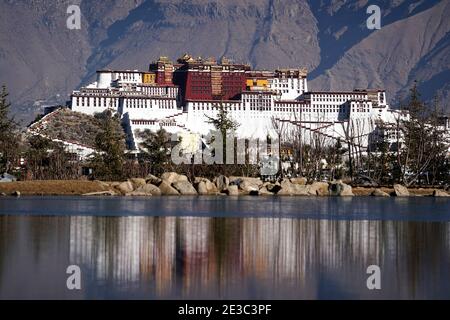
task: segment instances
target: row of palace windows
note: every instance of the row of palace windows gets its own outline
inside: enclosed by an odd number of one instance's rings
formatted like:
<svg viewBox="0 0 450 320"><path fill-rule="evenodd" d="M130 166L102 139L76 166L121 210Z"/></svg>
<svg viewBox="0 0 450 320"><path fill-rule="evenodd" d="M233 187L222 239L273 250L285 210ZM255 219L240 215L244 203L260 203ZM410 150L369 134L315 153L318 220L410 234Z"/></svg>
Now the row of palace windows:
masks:
<svg viewBox="0 0 450 320"><path fill-rule="evenodd" d="M118 80L132 80L134 81L139 80L140 76L140 74L136 74L132 73L131 74L127 73L117 73L116 76Z"/></svg>
<svg viewBox="0 0 450 320"><path fill-rule="evenodd" d="M77 106L88 107L90 104L90 99L93 99L93 107L107 107L110 102L107 98L97 97L75 97L75 105ZM113 102L114 106L116 106L116 102L114 99Z"/></svg>
<svg viewBox="0 0 450 320"><path fill-rule="evenodd" d="M217 106L198 106L194 105L193 107L192 105L192 110L197 110L197 111L201 110L205 111L204 110L208 111L211 110L218 110L221 108ZM241 106L223 106L228 110L240 111L241 110ZM242 110L244 110L243 107Z"/></svg>
<svg viewBox="0 0 450 320"><path fill-rule="evenodd" d="M261 106L269 106L271 105L270 100L263 99L265 100L254 101L254 100L250 102L250 106L252 107Z"/></svg>
<svg viewBox="0 0 450 320"><path fill-rule="evenodd" d="M142 87L142 91L145 93L150 94L162 94L167 92L166 88L158 87Z"/></svg>
<svg viewBox="0 0 450 320"><path fill-rule="evenodd" d="M301 108L295 107L275 107L273 110L276 112L303 112L334 113L338 112L340 113L344 113L348 112L343 106L335 108L331 107L332 108L313 108L305 107ZM191 107L193 111L207 111L211 110L211 111L220 109L219 107L209 106L195 106L195 105ZM271 111L271 107L261 107L251 106L250 109L252 111ZM232 111L238 111L245 110L245 108L240 106L235 106L226 108ZM352 112L367 112L370 110L367 108L362 108L358 109L353 109Z"/></svg>
<svg viewBox="0 0 450 320"><path fill-rule="evenodd" d="M246 98L243 99L244 102L260 101L262 100L266 101L270 101L270 97L269 97L265 95L246 95Z"/></svg>
<svg viewBox="0 0 450 320"><path fill-rule="evenodd" d="M338 112L341 113L346 112L346 108L343 106L333 107L335 106L327 106L325 107L318 107L320 108L312 107L314 108L306 107L299 108L297 107L276 107L275 106L274 111L279 112L315 112L330 113L334 113Z"/></svg>
<svg viewBox="0 0 450 320"><path fill-rule="evenodd" d="M280 81L279 84L276 80L278 79L274 79L274 80L272 83L272 85L276 88L288 88L288 84L290 83L291 84L291 88L293 89L295 85L295 81L293 80L292 80L289 82L288 80ZM301 88L299 87L303 84L301 80L298 80L297 83L297 88Z"/></svg>
<svg viewBox="0 0 450 320"><path fill-rule="evenodd" d="M126 99L124 105L128 108L151 108L151 100L143 99ZM173 109L175 108L175 104L173 100L157 100L159 101L155 104L161 109Z"/></svg>
<svg viewBox="0 0 450 320"><path fill-rule="evenodd" d="M364 99L364 95L345 95L347 96L329 97L330 96L324 97L320 97L322 96L316 97L312 97L312 100L316 101L327 102L345 102L351 99Z"/></svg>
<svg viewBox="0 0 450 320"><path fill-rule="evenodd" d="M154 125L155 123L155 121L153 120L131 120L133 125Z"/></svg>
<svg viewBox="0 0 450 320"><path fill-rule="evenodd" d="M250 106L250 110L255 111L270 111L271 109L270 107L264 106L254 107L256 106Z"/></svg>

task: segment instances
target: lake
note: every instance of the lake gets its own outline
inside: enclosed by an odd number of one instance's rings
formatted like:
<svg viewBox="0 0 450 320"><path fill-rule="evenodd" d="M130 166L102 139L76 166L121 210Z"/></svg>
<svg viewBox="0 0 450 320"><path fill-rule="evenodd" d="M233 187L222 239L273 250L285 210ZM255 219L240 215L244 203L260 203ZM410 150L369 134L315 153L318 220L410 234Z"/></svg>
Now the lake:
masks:
<svg viewBox="0 0 450 320"><path fill-rule="evenodd" d="M28 197L0 199L0 299L283 299L450 299L450 200L430 197L390 198L360 197L347 198L331 197L218 197L167 197L141 198L117 197L92 198L88 197ZM78 265L81 271L81 290L69 290L66 285L68 265ZM369 265L379 265L381 289L369 290L366 284Z"/></svg>

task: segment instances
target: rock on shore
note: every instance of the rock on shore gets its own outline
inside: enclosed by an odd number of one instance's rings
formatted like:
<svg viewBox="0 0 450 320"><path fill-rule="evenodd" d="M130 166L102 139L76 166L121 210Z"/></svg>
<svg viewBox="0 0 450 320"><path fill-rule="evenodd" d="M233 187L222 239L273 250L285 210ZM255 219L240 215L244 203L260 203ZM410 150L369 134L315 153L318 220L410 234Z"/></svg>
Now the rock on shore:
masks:
<svg viewBox="0 0 450 320"><path fill-rule="evenodd" d="M160 183L159 188L160 190L162 195L179 195L179 192L174 188L165 180L164 180Z"/></svg>
<svg viewBox="0 0 450 320"><path fill-rule="evenodd" d="M328 190L329 186L327 182L313 182L309 187L308 193L311 195L324 196L330 195Z"/></svg>
<svg viewBox="0 0 450 320"><path fill-rule="evenodd" d="M180 182L184 181L188 182L188 180L187 176L179 174L175 172L166 172L161 175L161 179L166 182L170 185L175 182Z"/></svg>
<svg viewBox="0 0 450 320"><path fill-rule="evenodd" d="M162 179L151 174L149 174L146 178L146 180L145 178L147 184L152 184L156 186L160 186L159 185L162 181Z"/></svg>
<svg viewBox="0 0 450 320"><path fill-rule="evenodd" d="M226 194L230 196L235 196L239 195L239 193L238 186L236 185L229 185L227 189L225 191Z"/></svg>
<svg viewBox="0 0 450 320"><path fill-rule="evenodd" d="M197 195L197 191L195 189L189 181L177 181L172 184L172 186L182 195Z"/></svg>
<svg viewBox="0 0 450 320"><path fill-rule="evenodd" d="M283 179L280 185L281 189L277 192L277 195L301 196L306 196L310 195L310 191L311 185L307 185L295 184L291 182L291 181L287 179Z"/></svg>
<svg viewBox="0 0 450 320"><path fill-rule="evenodd" d="M442 190L436 189L433 192L433 196L436 197L450 197L450 195L446 192Z"/></svg>
<svg viewBox="0 0 450 320"><path fill-rule="evenodd" d="M407 188L405 186L398 184L394 184L393 189L394 187L394 195L399 197L402 196L409 196L409 192Z"/></svg>
<svg viewBox="0 0 450 320"><path fill-rule="evenodd" d="M371 196L382 197L388 197L391 196L387 193L378 188L376 188L371 194Z"/></svg>
<svg viewBox="0 0 450 320"><path fill-rule="evenodd" d="M222 175L218 175L220 176L214 178L213 181L217 188L219 192L222 192L227 190L230 181L228 177Z"/></svg>
<svg viewBox="0 0 450 320"><path fill-rule="evenodd" d="M230 177L230 183L233 184L237 185L240 190L242 190L242 194L258 195L260 189L263 185L263 181L259 178L241 177Z"/></svg>
<svg viewBox="0 0 450 320"><path fill-rule="evenodd" d="M146 184L136 189L135 192L143 193L147 194L151 196L160 196L161 194L161 189L156 186L150 183L146 183Z"/></svg>
<svg viewBox="0 0 450 320"><path fill-rule="evenodd" d="M330 182L328 189L329 193L329 195L334 196L354 196L351 186L346 184L341 181Z"/></svg>
<svg viewBox="0 0 450 320"><path fill-rule="evenodd" d="M146 180L143 178L132 178L128 180L130 181L132 185L135 190L145 185L146 185Z"/></svg>
<svg viewBox="0 0 450 320"><path fill-rule="evenodd" d="M109 190L108 191L104 191L92 192L82 194L82 196L112 196L117 195L117 193L113 191Z"/></svg>
<svg viewBox="0 0 450 320"><path fill-rule="evenodd" d="M212 195L217 194L219 193L217 188L215 184L210 181L209 179L201 177L196 177L194 182L194 186L195 186L199 195Z"/></svg>
<svg viewBox="0 0 450 320"><path fill-rule="evenodd" d="M126 181L101 181L69 180L21 181L1 183L0 188L0 194L7 195L75 195L97 196L108 195L145 196L149 197L163 195L255 195L268 196L272 195L289 196L351 196L355 195L385 197L392 195L399 196L422 196L449 197L450 194L443 189L421 188L413 188L409 190L404 186L397 184L392 187L374 188L351 187L340 180L328 182L315 182L308 184L306 178L285 178L280 181L272 182L265 182L259 178L236 176L218 176L212 180L202 177L195 177L192 182L184 175L173 172L162 174L161 178L151 175L144 178L131 178Z"/></svg>
<svg viewBox="0 0 450 320"><path fill-rule="evenodd" d="M258 195L266 196L267 195L274 195L274 193L268 190L267 187L268 186L262 186L258 191Z"/></svg>
<svg viewBox="0 0 450 320"><path fill-rule="evenodd" d="M136 190L132 192L126 194L126 196L134 196L147 197L151 197L152 195L148 193L144 192L141 192Z"/></svg>
<svg viewBox="0 0 450 320"><path fill-rule="evenodd" d="M129 181L125 181L117 185L116 188L123 194L127 194L133 192L134 190L133 184Z"/></svg>
<svg viewBox="0 0 450 320"><path fill-rule="evenodd" d="M307 184L307 179L304 177L298 177L294 178L290 178L290 182L294 184L305 185Z"/></svg>

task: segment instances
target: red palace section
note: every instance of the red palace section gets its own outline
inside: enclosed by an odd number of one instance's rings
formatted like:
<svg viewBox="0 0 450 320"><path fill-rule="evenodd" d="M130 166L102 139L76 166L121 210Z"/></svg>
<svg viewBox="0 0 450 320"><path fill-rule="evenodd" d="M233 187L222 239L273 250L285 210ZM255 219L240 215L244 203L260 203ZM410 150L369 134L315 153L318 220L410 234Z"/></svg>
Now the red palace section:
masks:
<svg viewBox="0 0 450 320"><path fill-rule="evenodd" d="M163 85L173 84L178 86L180 91L180 95L183 102L187 100L227 100L238 99L240 94L246 89L246 71L250 71L250 66L239 64L232 64L227 59L223 59L218 64L215 59L211 58L204 60L200 58L194 59L190 55L185 55L174 64L168 59L163 57L150 65L149 71L156 74L156 83Z"/></svg>

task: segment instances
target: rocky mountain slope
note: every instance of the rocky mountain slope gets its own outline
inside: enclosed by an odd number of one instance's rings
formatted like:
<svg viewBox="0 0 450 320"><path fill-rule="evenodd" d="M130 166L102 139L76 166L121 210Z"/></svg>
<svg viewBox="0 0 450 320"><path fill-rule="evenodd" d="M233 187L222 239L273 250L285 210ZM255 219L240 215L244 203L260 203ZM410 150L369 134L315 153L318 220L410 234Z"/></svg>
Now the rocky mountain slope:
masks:
<svg viewBox="0 0 450 320"><path fill-rule="evenodd" d="M291 67L306 66L310 71L310 90L349 89L356 87L383 87L388 90L391 103L404 95L414 80L418 80L425 98L430 99L437 93L446 104L450 89L450 34L450 20L445 18L450 14L450 0L388 0L380 4L382 17L380 30L368 30L366 25L368 1L324 0L197 0L108 0L100 1L78 0L3 0L0 5L0 83L8 86L16 114L25 119L32 119L41 105L65 102L71 90L92 80L96 69L107 67L113 68L146 69L150 61L160 55L167 55L174 59L186 52L201 56L230 57L239 62L248 62L257 68ZM67 6L79 3L82 14L80 31L66 29Z"/></svg>
<svg viewBox="0 0 450 320"><path fill-rule="evenodd" d="M435 94L440 95L443 103L447 100L449 92L448 87L450 80L450 18L450 1L443 1L427 9L407 18L396 21L383 27L378 31L372 33L351 47L338 59L334 65L312 81L311 86L326 89L345 89L357 87L382 87L387 89L390 98L397 98L407 95L415 79L419 82L419 88L426 99L432 99Z"/></svg>

